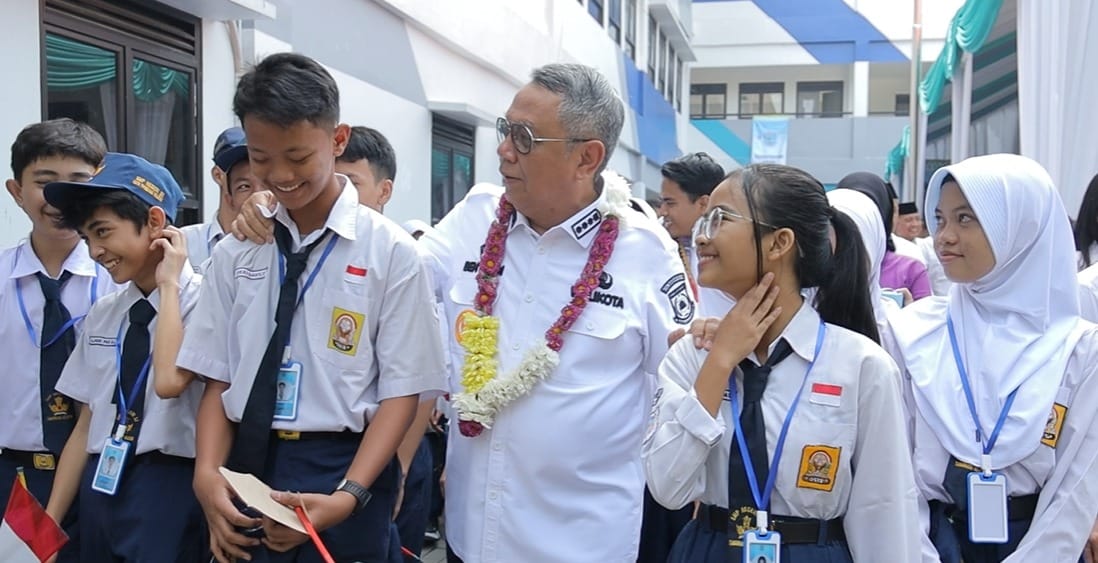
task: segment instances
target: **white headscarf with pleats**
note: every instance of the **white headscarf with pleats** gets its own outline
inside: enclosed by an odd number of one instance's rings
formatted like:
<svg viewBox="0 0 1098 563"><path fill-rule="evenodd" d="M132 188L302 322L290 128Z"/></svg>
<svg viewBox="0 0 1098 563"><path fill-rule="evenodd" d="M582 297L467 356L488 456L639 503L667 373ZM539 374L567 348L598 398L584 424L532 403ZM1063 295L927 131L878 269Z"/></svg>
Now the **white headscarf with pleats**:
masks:
<svg viewBox="0 0 1098 563"><path fill-rule="evenodd" d="M924 213L932 234L936 234L935 212L945 177L952 176L972 208L990 244L996 262L991 271L974 283L955 283L947 297L921 300L903 310L894 322L896 340L913 383L916 406L945 448L957 458L976 464L983 449L975 440L973 425L953 355L946 324L946 315L951 315L985 438L990 433L1009 394L1017 388L1018 394L991 455L993 469L1014 464L1031 454L1038 446L1070 356L1081 334L1072 233L1067 213L1048 173L1035 161L1016 155L999 154L972 158L936 171L928 185Z"/></svg>
<svg viewBox="0 0 1098 563"><path fill-rule="evenodd" d="M875 203L863 193L851 189L841 188L828 192L828 199L832 206L849 217L857 226L869 259L869 288L875 316L882 338L886 333L888 315L900 309L895 301L882 295L880 284L881 265L886 251L886 238L885 227Z"/></svg>

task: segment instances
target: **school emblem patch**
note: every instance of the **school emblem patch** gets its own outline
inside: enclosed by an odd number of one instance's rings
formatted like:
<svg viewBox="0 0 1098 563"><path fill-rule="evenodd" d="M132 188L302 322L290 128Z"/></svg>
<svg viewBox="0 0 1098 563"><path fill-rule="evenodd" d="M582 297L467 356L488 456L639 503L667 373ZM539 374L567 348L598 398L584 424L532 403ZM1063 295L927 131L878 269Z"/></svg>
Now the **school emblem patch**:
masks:
<svg viewBox="0 0 1098 563"><path fill-rule="evenodd" d="M1057 446L1058 440L1068 409L1065 405L1054 403L1051 411L1048 417L1045 428L1043 432L1041 443L1053 448Z"/></svg>
<svg viewBox="0 0 1098 563"><path fill-rule="evenodd" d="M803 448L797 482L797 487L819 490L829 492L833 490L842 448L823 445L807 445Z"/></svg>
<svg viewBox="0 0 1098 563"><path fill-rule="evenodd" d="M46 403L50 413L46 422L53 422L71 420L74 418L74 413L71 400L63 395L55 392L48 396Z"/></svg>
<svg viewBox="0 0 1098 563"><path fill-rule="evenodd" d="M333 308L328 343L328 348L332 349L350 356L354 356L361 336L364 322L364 314L354 312L337 307Z"/></svg>
<svg viewBox="0 0 1098 563"><path fill-rule="evenodd" d="M734 530L734 534L730 532L728 542L729 546L736 547L742 547L743 543L742 539L746 531L755 527L755 518L756 508L751 506L743 506L729 511L729 531Z"/></svg>
<svg viewBox="0 0 1098 563"><path fill-rule="evenodd" d="M693 300L690 295L684 274L676 274L661 285L661 292L667 297L673 312L673 320L678 324L687 324L693 319L695 308Z"/></svg>

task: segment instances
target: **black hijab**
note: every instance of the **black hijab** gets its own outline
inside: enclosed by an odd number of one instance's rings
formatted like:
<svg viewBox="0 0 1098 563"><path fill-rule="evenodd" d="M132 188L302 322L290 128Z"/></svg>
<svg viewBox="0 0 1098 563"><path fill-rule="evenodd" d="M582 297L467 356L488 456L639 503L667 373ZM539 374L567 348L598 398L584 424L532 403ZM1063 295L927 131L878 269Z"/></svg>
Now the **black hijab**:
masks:
<svg viewBox="0 0 1098 563"><path fill-rule="evenodd" d="M884 224L886 237L886 246L888 251L895 251L895 246L891 237L893 229L893 206L894 190L881 178L875 174L868 172L856 172L848 175L841 179L836 187L850 189L862 193L870 198L877 206Z"/></svg>

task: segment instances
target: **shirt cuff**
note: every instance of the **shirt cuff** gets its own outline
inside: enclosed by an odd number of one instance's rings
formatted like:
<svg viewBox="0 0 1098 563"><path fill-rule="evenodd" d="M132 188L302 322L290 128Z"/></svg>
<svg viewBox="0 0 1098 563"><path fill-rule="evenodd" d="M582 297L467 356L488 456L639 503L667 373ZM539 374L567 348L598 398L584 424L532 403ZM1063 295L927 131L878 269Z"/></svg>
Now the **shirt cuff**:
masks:
<svg viewBox="0 0 1098 563"><path fill-rule="evenodd" d="M717 418L712 417L709 413L700 403L695 396L691 394L684 398L675 411L675 417L683 429L710 447L716 445L723 435L724 425L719 412Z"/></svg>
<svg viewBox="0 0 1098 563"><path fill-rule="evenodd" d="M176 361L177 367L188 370L202 377L226 383L231 383L229 371L227 363L222 362L212 359L208 355L196 353L182 348L179 353Z"/></svg>

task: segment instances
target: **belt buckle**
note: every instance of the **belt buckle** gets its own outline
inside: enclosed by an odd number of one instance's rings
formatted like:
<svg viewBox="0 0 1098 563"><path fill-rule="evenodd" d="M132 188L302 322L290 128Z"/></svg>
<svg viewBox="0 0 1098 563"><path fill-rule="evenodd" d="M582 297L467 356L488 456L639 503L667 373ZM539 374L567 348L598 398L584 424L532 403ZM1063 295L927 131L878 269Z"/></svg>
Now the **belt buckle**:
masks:
<svg viewBox="0 0 1098 563"><path fill-rule="evenodd" d="M300 440L302 434L298 431L282 430L278 430L276 436L277 434L278 439L292 441Z"/></svg>
<svg viewBox="0 0 1098 563"><path fill-rule="evenodd" d="M34 453L32 457L33 461L33 466L36 470L49 471L55 470L56 466L56 461L54 455L51 453Z"/></svg>

